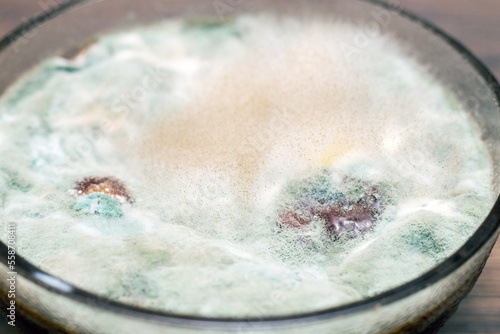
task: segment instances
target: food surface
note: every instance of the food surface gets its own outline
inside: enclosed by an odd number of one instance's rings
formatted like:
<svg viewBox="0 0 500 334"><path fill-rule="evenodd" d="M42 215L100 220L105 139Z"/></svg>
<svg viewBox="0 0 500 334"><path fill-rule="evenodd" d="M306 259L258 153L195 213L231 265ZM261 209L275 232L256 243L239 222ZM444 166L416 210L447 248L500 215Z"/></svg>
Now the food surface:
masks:
<svg viewBox="0 0 500 334"><path fill-rule="evenodd" d="M0 100L0 227L6 232L7 222L16 222L18 254L42 269L78 287L116 301L155 310L213 317L275 316L317 311L367 298L414 279L458 250L479 226L493 204L490 158L476 125L455 98L432 77L432 70L416 61L406 47L386 34L371 39L361 50L349 44L359 36L359 27L329 18L298 18L255 15L224 22L171 20L152 26L104 36L72 59L51 58L23 77Z"/></svg>

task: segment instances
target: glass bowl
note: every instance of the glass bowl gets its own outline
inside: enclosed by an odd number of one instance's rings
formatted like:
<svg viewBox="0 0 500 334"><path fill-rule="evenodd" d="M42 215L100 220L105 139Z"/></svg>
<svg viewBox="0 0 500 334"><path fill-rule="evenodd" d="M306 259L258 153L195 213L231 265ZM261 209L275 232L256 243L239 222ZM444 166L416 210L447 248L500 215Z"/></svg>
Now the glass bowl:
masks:
<svg viewBox="0 0 500 334"><path fill-rule="evenodd" d="M477 230L459 250L434 268L408 283L370 298L346 305L316 312L277 317L269 317L264 314L260 318L239 319L207 318L152 311L110 301L77 288L37 268L17 254L14 274L8 267L9 245L1 242L0 277L1 299L5 310L8 302L9 278L14 275L16 279L16 318L26 323L29 331L38 326L51 332L82 333L271 333L435 333L454 312L476 281L500 232L500 203L498 200L487 217ZM374 38L381 33L389 33L407 45L418 60L427 66L442 85L449 88L480 126L483 140L487 143L494 165L493 183L496 197L499 193L500 131L500 86L490 72L467 50L459 43L431 25L393 6L376 1L266 0L219 0L215 1L193 0L74 0L53 9L19 27L0 42L0 94L20 76L45 58L55 55L72 55L98 35L118 30L147 24L171 17L226 19L234 15L261 11L285 13L296 15L317 13L338 16L363 28L367 38Z"/></svg>

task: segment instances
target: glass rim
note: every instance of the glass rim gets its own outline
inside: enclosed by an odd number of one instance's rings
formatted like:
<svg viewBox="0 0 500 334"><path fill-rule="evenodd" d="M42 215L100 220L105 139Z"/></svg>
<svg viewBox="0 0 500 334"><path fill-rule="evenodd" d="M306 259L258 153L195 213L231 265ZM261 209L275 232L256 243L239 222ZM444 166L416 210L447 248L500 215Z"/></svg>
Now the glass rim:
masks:
<svg viewBox="0 0 500 334"><path fill-rule="evenodd" d="M456 270L475 255L495 234L500 228L500 195L485 219L475 232L460 249L427 272L406 283L371 297L347 304L320 310L281 316L240 318L199 316L147 309L111 300L76 287L36 267L21 256L16 254L16 272L38 286L57 294L85 304L90 307L97 307L109 312L122 314L146 320L153 320L175 325L209 329L234 329L239 328L243 325L257 328L290 326L290 324L320 321L350 315L395 302L418 292L444 278ZM468 62L481 77L493 94L497 107L500 106L500 85L489 69L461 43L431 23L397 6L386 3L379 0L357 0L378 6L391 11L411 21L418 23L430 33L435 35L450 46ZM25 22L13 30L0 40L0 53L6 49L27 32L81 4L87 5L104 0L71 0L53 8L48 11ZM7 267L8 247L4 242L0 240L1 263Z"/></svg>

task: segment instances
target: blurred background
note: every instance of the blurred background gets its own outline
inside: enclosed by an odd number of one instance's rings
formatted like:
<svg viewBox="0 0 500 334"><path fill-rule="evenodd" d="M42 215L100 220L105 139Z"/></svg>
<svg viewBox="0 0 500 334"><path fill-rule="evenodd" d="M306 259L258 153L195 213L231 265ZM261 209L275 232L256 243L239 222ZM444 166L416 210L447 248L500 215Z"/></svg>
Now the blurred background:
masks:
<svg viewBox="0 0 500 334"><path fill-rule="evenodd" d="M386 2L398 5L431 22L460 41L485 63L498 79L500 76L500 0L494 0L391 0ZM500 243L498 243L475 287L467 298L460 306L457 312L439 333L443 334L500 334ZM4 37L8 32L29 18L39 15L50 7L66 2L68 0L0 0L0 39ZM0 334L17 334L16 330L7 324L4 318L0 315Z"/></svg>

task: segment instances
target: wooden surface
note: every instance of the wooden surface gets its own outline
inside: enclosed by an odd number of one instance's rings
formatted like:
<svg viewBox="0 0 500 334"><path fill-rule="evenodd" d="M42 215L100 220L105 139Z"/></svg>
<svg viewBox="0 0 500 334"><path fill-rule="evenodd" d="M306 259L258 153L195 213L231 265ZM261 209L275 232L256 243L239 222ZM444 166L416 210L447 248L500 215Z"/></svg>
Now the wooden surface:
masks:
<svg viewBox="0 0 500 334"><path fill-rule="evenodd" d="M432 22L459 40L481 59L495 74L500 79L500 0L390 0L386 2L397 4ZM477 284L467 299L463 301L458 311L439 333L443 334L463 334L467 333L486 334L500 334L500 244L497 244ZM21 23L25 19L35 15L43 10L42 4L62 2L62 0L0 0L0 36L4 35L10 30ZM0 334L17 333L6 327L0 321Z"/></svg>

